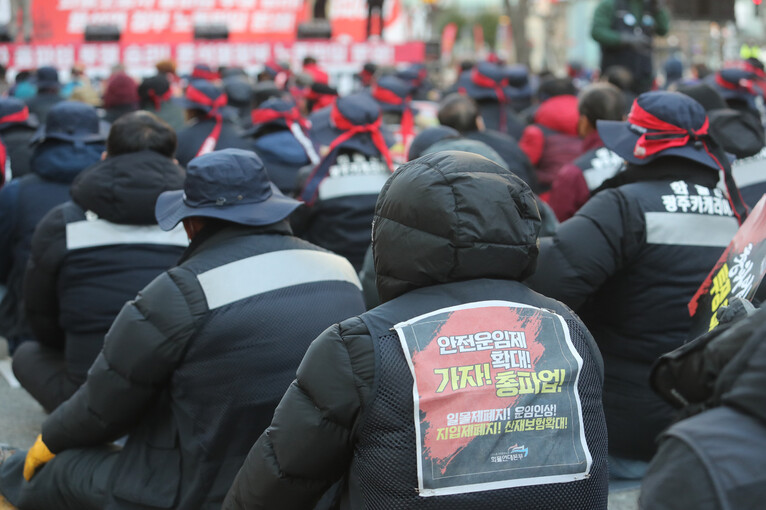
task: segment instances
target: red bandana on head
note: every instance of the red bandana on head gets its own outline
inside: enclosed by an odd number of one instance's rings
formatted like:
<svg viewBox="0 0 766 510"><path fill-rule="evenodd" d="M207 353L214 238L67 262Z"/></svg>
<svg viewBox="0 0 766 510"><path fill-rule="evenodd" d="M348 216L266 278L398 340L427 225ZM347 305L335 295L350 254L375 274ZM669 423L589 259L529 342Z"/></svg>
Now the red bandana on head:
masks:
<svg viewBox="0 0 766 510"><path fill-rule="evenodd" d="M501 82L499 83L492 79L480 73L477 67L471 71L471 81L476 85L483 88L489 88L494 89L499 103L500 103L500 111L499 130L502 132L507 132L507 118L506 107L508 100L503 89L505 83Z"/></svg>
<svg viewBox="0 0 766 510"><path fill-rule="evenodd" d="M404 154L408 154L410 145L415 136L414 115L410 105L410 97L402 98L390 90L375 85L372 90L372 94L373 98L382 103L399 106L400 105L404 106L401 119L400 132L404 148Z"/></svg>
<svg viewBox="0 0 766 510"><path fill-rule="evenodd" d="M290 130L295 122L305 130L309 129L307 121L301 116L297 107L294 107L289 110L283 111L272 109L261 108L253 110L251 114L251 118L254 125L263 124L279 120L284 120Z"/></svg>
<svg viewBox="0 0 766 510"><path fill-rule="evenodd" d="M661 120L645 110L635 100L627 119L629 123L645 130L636 143L634 150L634 156L641 159L651 156L666 149L685 146L691 141L708 134L709 122L707 118L699 129L690 131Z"/></svg>
<svg viewBox="0 0 766 510"><path fill-rule="evenodd" d="M17 122L23 122L29 120L29 111L26 105L22 110L7 115L0 118L0 124L6 123Z"/></svg>
<svg viewBox="0 0 766 510"><path fill-rule="evenodd" d="M634 156L641 159L651 156L667 149L686 146L693 141L698 142L723 174L724 180L732 209L740 225L744 222L749 211L732 176L731 169L725 153L714 144L709 146L708 139L709 121L706 115L703 125L695 130L687 130L664 121L643 109L635 99L627 120L629 124L644 130L634 146Z"/></svg>
<svg viewBox="0 0 766 510"><path fill-rule="evenodd" d="M215 119L216 123L209 136L205 139L195 157L214 151L218 141L222 127L223 119L220 109L227 104L227 96L223 93L213 100L190 84L186 92L186 98L190 101L211 109L207 113L207 117Z"/></svg>
<svg viewBox="0 0 766 510"><path fill-rule="evenodd" d="M348 120L340 111L336 102L332 107L330 114L331 124L343 132L331 142L325 155L309 177L303 190L300 195L300 199L309 204L313 203L318 192L320 183L327 175L341 145L356 135L366 133L370 135L372 141L379 153L383 156L389 169L393 172L393 163L384 137L380 130L382 121L380 116L373 122L369 124L357 125Z"/></svg>
<svg viewBox="0 0 766 510"><path fill-rule="evenodd" d="M758 96L763 94L757 87L753 80L745 79L740 79L738 83L732 83L725 80L720 74L716 74L715 78L716 84L728 90L738 91L743 93L747 93L753 96Z"/></svg>
<svg viewBox="0 0 766 510"><path fill-rule="evenodd" d="M158 95L154 89L148 89L148 96L152 101L157 112L161 109L161 104L170 100L172 96L172 92L169 88L163 95Z"/></svg>

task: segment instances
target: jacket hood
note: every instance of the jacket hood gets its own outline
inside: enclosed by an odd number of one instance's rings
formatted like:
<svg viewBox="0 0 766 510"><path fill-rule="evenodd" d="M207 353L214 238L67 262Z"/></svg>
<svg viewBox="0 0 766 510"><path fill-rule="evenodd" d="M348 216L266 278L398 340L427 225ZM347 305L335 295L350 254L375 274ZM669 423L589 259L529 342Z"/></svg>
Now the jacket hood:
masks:
<svg viewBox="0 0 766 510"><path fill-rule="evenodd" d="M453 151L444 151L425 156L401 166L388 180L380 193L373 222L373 250L379 295L384 302L417 288L456 281L483 278L523 280L534 272L538 253L538 236L541 224L540 215L531 189L510 171L479 155Z"/></svg>
<svg viewBox="0 0 766 510"><path fill-rule="evenodd" d="M155 204L159 195L165 191L182 189L185 177L184 170L171 159L153 151L144 151L107 158L81 173L75 180L70 191L74 202L86 211L92 211L102 218L113 223L140 225L156 224L155 211Z"/></svg>
<svg viewBox="0 0 766 510"><path fill-rule="evenodd" d="M55 140L48 140L35 147L30 163L30 167L33 172L48 180L66 183L71 183L82 170L99 161L105 146L100 142L79 145Z"/></svg>
<svg viewBox="0 0 766 510"><path fill-rule="evenodd" d="M577 125L579 116L578 103L577 97L572 95L562 95L553 97L540 104L534 116L534 122L547 128L560 133L574 136L578 136Z"/></svg>

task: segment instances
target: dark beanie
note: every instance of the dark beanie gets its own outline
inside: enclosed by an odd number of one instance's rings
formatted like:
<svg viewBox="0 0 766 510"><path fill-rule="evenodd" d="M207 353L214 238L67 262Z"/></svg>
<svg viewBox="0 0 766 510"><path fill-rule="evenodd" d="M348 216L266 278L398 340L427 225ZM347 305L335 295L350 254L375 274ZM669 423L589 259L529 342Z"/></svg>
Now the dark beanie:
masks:
<svg viewBox="0 0 766 510"><path fill-rule="evenodd" d="M432 145L441 140L452 138L461 138L460 132L450 127L444 126L435 126L424 130L414 138L409 149L408 158L409 162L424 155L424 152Z"/></svg>
<svg viewBox="0 0 766 510"><path fill-rule="evenodd" d="M126 105L138 105L138 88L136 82L124 72L118 72L109 79L106 90L103 96L103 104L105 108L109 108Z"/></svg>
<svg viewBox="0 0 766 510"><path fill-rule="evenodd" d="M711 86L705 83L697 83L695 84L678 86L678 92L682 93L694 99L704 107L707 112L715 110L728 108L726 102L717 90Z"/></svg>

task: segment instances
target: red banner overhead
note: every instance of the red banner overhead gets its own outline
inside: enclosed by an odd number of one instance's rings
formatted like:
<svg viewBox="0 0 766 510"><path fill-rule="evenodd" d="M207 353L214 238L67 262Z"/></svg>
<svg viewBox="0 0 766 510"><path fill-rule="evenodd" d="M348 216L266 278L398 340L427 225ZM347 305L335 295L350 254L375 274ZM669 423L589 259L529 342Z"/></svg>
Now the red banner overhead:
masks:
<svg viewBox="0 0 766 510"><path fill-rule="evenodd" d="M191 41L195 24L224 24L228 26L231 42L260 40L289 41L295 38L297 24L308 19L311 2L300 0L33 0L34 41L46 43L71 43L82 42L85 25L112 24L120 28L123 43L148 43L153 42L178 43ZM365 0L332 0L328 6L328 12L333 28L333 36L362 42L366 35L367 4ZM387 0L384 11L384 27L396 22L401 13L400 0Z"/></svg>

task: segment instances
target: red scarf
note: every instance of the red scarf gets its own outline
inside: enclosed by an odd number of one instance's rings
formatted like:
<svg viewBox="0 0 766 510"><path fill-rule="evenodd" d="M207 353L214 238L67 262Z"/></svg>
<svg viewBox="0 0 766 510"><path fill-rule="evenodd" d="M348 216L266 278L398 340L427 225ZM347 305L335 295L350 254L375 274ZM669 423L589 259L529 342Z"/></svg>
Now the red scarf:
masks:
<svg viewBox="0 0 766 510"><path fill-rule="evenodd" d="M331 165L335 160L338 150L342 144L358 134L369 134L377 150L384 158L389 169L393 171L393 163L385 139L380 130L381 120L380 116L373 122L369 124L359 125L354 124L342 115L335 103L330 114L331 124L343 132L330 143L327 153L313 171L307 180L299 198L310 205L315 201L321 183L327 175Z"/></svg>
<svg viewBox="0 0 766 510"><path fill-rule="evenodd" d="M479 73L478 67L471 70L471 79L472 83L482 88L487 88L494 89L500 106L499 129L502 132L507 132L507 118L506 107L508 103L508 100L503 89L505 83L501 82L499 83L492 79Z"/></svg>
<svg viewBox="0 0 766 510"><path fill-rule="evenodd" d="M190 84L186 91L186 98L190 101L209 108L206 117L215 119L216 123L209 136L205 139L195 157L214 151L218 141L222 127L223 119L220 109L227 104L227 96L223 93L213 100Z"/></svg>
<svg viewBox="0 0 766 510"><path fill-rule="evenodd" d="M373 98L382 103L399 106L403 104L404 108L402 114L400 129L400 134L404 148L404 154L408 154L410 145L415 135L414 115L410 105L410 97L402 98L390 90L378 86L372 87L372 94Z"/></svg>
<svg viewBox="0 0 766 510"><path fill-rule="evenodd" d="M172 92L169 88L163 95L158 95L154 89L148 89L148 96L152 101L155 107L155 111L159 111L161 108L161 104L170 100L172 96Z"/></svg>

